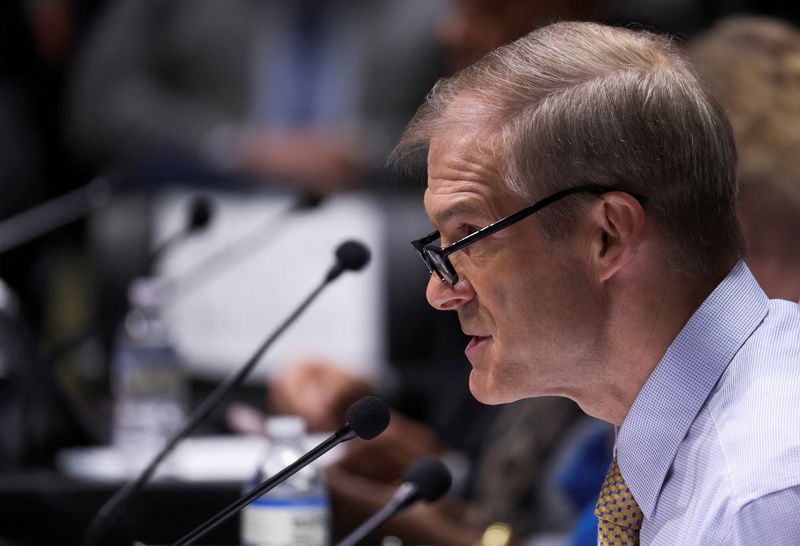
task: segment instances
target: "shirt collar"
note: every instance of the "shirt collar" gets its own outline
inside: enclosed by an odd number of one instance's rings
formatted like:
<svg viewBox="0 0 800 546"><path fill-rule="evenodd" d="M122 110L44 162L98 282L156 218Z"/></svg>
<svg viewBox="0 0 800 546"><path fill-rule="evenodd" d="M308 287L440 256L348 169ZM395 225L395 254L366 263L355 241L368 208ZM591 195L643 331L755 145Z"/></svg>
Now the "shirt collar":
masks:
<svg viewBox="0 0 800 546"><path fill-rule="evenodd" d="M744 263L740 260L695 312L672 343L640 391L618 432L617 443L617 456L621 472L633 495L646 517L651 516L664 480L681 443L700 409L725 369L742 345L766 315L768 299Z"/></svg>

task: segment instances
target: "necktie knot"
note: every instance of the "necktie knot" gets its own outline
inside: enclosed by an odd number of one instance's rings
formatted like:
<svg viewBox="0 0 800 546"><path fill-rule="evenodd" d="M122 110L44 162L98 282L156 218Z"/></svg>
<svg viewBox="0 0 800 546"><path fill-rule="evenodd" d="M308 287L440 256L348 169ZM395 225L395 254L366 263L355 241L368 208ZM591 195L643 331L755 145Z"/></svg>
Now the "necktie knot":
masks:
<svg viewBox="0 0 800 546"><path fill-rule="evenodd" d="M598 544L619 546L624 545L631 546L639 543L638 537L643 518L643 514L625 482L620 472L618 464L615 458L610 468L602 487L594 513L598 520Z"/></svg>

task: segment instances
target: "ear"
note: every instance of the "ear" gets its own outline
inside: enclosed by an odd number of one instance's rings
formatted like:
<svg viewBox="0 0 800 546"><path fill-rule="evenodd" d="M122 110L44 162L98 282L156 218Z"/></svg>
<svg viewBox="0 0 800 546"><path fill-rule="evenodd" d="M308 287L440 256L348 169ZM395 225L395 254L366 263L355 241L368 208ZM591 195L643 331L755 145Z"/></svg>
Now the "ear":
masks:
<svg viewBox="0 0 800 546"><path fill-rule="evenodd" d="M623 192L609 192L601 196L600 202L594 206L590 215L592 226L591 257L594 261L599 281L604 282L611 278L631 261L644 237L645 229L645 220L642 205L632 196Z"/></svg>

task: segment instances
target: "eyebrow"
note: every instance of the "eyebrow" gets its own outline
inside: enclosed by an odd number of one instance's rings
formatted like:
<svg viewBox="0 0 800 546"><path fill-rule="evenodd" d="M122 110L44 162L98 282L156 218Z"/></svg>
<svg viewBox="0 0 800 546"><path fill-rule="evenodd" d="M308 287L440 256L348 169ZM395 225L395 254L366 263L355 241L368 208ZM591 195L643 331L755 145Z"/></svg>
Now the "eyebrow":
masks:
<svg viewBox="0 0 800 546"><path fill-rule="evenodd" d="M461 201L450 206L438 214L436 218L429 215L431 222L435 224L441 224L446 222L459 215L466 215L480 212L480 207L474 204L470 201Z"/></svg>

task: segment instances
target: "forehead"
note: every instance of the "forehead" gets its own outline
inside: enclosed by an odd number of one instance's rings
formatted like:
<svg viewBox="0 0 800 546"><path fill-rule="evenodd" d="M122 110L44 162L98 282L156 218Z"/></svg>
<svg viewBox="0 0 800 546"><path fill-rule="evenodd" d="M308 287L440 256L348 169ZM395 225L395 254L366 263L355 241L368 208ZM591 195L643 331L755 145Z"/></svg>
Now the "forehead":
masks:
<svg viewBox="0 0 800 546"><path fill-rule="evenodd" d="M495 138L490 134L473 129L468 129L463 131L450 131L436 135L431 139L428 157L428 187L425 194L425 207L432 221L436 224L458 215L481 211L491 212L498 207L498 203L509 196L503 185L498 145Z"/></svg>

